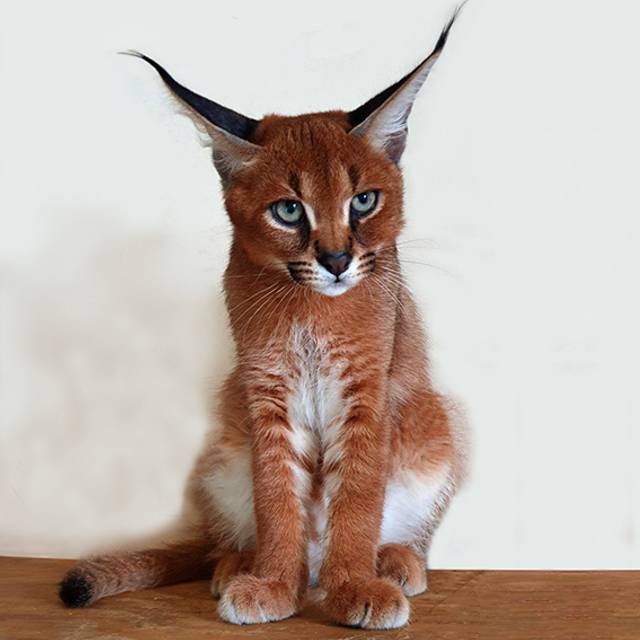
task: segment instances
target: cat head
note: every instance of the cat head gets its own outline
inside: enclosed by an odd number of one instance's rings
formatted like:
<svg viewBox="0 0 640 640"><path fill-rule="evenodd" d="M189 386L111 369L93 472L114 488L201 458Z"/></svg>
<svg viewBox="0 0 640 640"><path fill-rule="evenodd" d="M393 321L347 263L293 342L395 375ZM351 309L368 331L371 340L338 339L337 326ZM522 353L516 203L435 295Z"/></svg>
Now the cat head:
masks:
<svg viewBox="0 0 640 640"><path fill-rule="evenodd" d="M392 250L402 227L402 178L398 165L406 144L408 117L417 94L443 49L457 11L442 32L432 53L407 75L354 110L316 113L290 117L270 115L257 121L194 93L180 84L154 60L137 52L131 52L154 67L171 93L209 140L214 164L222 181L226 208L234 227L234 241L241 246L245 259L257 268L280 270L293 281L328 296L336 296L346 292L374 271L383 251Z"/></svg>

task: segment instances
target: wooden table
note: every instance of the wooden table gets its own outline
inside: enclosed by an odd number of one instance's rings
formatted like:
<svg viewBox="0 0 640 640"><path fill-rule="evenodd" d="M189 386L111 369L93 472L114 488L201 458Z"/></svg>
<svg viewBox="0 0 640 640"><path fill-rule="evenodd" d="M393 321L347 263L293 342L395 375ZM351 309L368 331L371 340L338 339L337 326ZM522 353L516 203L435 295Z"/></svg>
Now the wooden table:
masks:
<svg viewBox="0 0 640 640"><path fill-rule="evenodd" d="M412 599L412 623L400 630L373 632L335 626L313 606L306 607L301 616L277 623L241 627L220 622L216 614L216 602L210 597L207 582L189 583L105 599L88 609L65 609L57 600L57 582L71 561L0 557L0 640L68 640L182 640L235 640L241 638L315 640L343 639L444 640L486 639L495 640L555 639L590 640L640 640L640 572L431 571L429 593Z"/></svg>

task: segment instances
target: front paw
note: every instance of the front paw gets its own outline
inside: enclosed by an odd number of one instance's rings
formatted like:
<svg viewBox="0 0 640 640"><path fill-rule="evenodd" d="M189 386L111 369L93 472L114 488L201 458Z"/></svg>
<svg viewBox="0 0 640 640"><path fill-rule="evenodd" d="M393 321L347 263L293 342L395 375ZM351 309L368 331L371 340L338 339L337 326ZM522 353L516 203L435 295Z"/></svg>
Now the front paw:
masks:
<svg viewBox="0 0 640 640"><path fill-rule="evenodd" d="M271 622L283 619L294 615L297 609L297 599L295 593L284 583L275 579L262 578L249 574L236 576L231 581L224 592L218 606L218 613L223 620L237 624L250 624Z"/></svg>
<svg viewBox="0 0 640 640"><path fill-rule="evenodd" d="M414 596L427 590L427 579L425 561L410 547L398 544L387 544L380 547L378 551L378 560L377 564L378 576L387 578L398 584L406 596Z"/></svg>
<svg viewBox="0 0 640 640"><path fill-rule="evenodd" d="M254 558L254 551L243 551L241 552L230 552L220 558L216 563L210 586L211 595L215 598L219 598L235 576L250 573Z"/></svg>
<svg viewBox="0 0 640 640"><path fill-rule="evenodd" d="M337 622L341 624L368 629L389 629L404 626L409 620L410 609L408 601L399 586L384 578L373 578L371 579L348 582L328 593L324 602L327 613Z"/></svg>

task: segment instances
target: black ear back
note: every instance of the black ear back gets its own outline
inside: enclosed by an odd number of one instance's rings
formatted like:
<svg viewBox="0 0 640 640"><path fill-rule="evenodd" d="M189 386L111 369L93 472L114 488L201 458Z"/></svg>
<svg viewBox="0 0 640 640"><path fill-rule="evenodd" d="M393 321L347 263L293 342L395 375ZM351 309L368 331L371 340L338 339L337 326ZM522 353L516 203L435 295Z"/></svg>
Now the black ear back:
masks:
<svg viewBox="0 0 640 640"><path fill-rule="evenodd" d="M458 15L463 5L460 5L455 11L448 23L444 27L432 52L412 70L399 80L376 95L363 104L348 113L349 122L353 128L360 124L397 92L401 89L430 58L439 56L445 46L450 30Z"/></svg>
<svg viewBox="0 0 640 640"><path fill-rule="evenodd" d="M398 163L405 147L407 134L407 120L416 96L444 47L453 24L464 2L455 12L441 33L432 52L415 68L398 81L347 114L351 135L365 138L373 147L385 152L393 162ZM214 163L225 184L234 172L252 163L261 149L251 141L259 122L192 91L178 82L155 60L135 50L129 50L122 53L140 58L153 67L172 94L184 107L197 126L206 129L212 143Z"/></svg>
<svg viewBox="0 0 640 640"><path fill-rule="evenodd" d="M250 118L200 95L192 91L179 83L156 61L138 51L130 50L121 53L140 58L152 66L173 94L211 124L241 139L249 140L259 121Z"/></svg>

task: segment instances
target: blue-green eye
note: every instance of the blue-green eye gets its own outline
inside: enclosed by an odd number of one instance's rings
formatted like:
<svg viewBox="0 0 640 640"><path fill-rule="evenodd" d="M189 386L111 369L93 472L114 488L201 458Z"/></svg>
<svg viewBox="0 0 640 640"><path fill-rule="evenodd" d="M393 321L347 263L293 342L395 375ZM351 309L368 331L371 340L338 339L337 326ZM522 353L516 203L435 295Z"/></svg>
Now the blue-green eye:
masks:
<svg viewBox="0 0 640 640"><path fill-rule="evenodd" d="M286 225L297 225L302 221L304 214L304 209L301 202L294 200L282 200L272 204L271 209L273 217L278 221Z"/></svg>
<svg viewBox="0 0 640 640"><path fill-rule="evenodd" d="M371 213L376 207L378 200L378 191L368 191L356 195L352 198L350 206L352 214L356 217L363 217Z"/></svg>

